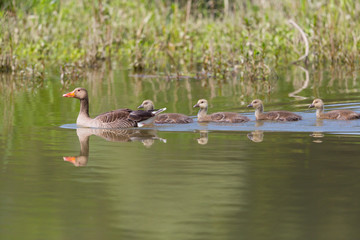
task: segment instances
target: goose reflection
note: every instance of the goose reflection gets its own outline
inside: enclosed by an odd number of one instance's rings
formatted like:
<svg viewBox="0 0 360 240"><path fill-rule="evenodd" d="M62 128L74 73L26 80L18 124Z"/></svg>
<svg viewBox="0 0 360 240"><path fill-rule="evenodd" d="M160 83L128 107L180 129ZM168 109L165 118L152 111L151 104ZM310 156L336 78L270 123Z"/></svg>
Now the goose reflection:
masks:
<svg viewBox="0 0 360 240"><path fill-rule="evenodd" d="M166 143L166 139L160 138L157 135L157 131L153 129L101 129L81 128L77 128L76 131L79 140L80 146L80 154L77 156L71 156L63 157L63 161L71 162L75 166L84 166L87 164L89 155L89 139L91 135L95 135L104 139L108 141L115 142L125 142L138 141L142 142L144 146L148 148L152 146L156 140Z"/></svg>
<svg viewBox="0 0 360 240"><path fill-rule="evenodd" d="M263 141L264 133L264 131L260 130L254 130L256 131L252 131L252 132L247 134L247 137L252 141L258 143Z"/></svg>
<svg viewBox="0 0 360 240"><path fill-rule="evenodd" d="M208 132L210 131L206 130L202 130L198 131L200 132L200 137L198 138L197 139L198 144L202 145L206 145L208 142Z"/></svg>

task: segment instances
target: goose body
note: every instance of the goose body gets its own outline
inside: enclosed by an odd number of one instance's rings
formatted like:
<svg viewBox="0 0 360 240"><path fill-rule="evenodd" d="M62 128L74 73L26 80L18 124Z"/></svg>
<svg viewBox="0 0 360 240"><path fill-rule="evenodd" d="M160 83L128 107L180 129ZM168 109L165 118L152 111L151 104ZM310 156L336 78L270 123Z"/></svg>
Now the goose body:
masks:
<svg viewBox="0 0 360 240"><path fill-rule="evenodd" d="M181 124L192 123L193 121L193 119L183 114L177 113L164 113L157 115L155 118L154 123L159 124ZM144 110L149 111L154 111L154 103L150 100L146 100L137 108L144 108Z"/></svg>
<svg viewBox="0 0 360 240"><path fill-rule="evenodd" d="M262 101L258 99L255 99L247 106L255 108L255 114L256 120L263 120L282 121L295 121L302 120L302 117L294 113L286 111L272 111L264 113L264 109Z"/></svg>
<svg viewBox="0 0 360 240"><path fill-rule="evenodd" d="M249 118L238 113L230 112L219 112L207 115L208 104L207 100L203 99L201 99L192 107L199 107L200 109L197 115L198 119L198 122L212 122L233 123L237 123L246 122L250 120Z"/></svg>
<svg viewBox="0 0 360 240"><path fill-rule="evenodd" d="M311 105L310 104L309 108L316 108L316 117L319 119L325 119L344 120L351 120L360 119L360 114L350 110L333 110L328 112L324 112L324 104L322 100L320 99L315 99Z"/></svg>
<svg viewBox="0 0 360 240"><path fill-rule="evenodd" d="M134 111L127 108L119 109L101 114L92 119L89 115L89 103L87 90L83 88L76 88L74 91L64 94L63 97L67 97L76 98L80 100L80 111L76 123L78 126L96 128L124 128L139 127L145 124L151 123L154 119L155 116L165 110L167 109L165 108L155 111Z"/></svg>

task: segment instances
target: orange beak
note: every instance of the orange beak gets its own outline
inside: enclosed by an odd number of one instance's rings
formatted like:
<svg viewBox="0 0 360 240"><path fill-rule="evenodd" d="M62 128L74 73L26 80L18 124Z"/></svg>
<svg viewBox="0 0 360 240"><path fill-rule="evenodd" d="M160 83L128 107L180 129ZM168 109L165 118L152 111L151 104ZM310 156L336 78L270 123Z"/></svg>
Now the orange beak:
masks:
<svg viewBox="0 0 360 240"><path fill-rule="evenodd" d="M70 93L63 94L63 97L75 97L75 94L73 90L72 92L68 92Z"/></svg>
<svg viewBox="0 0 360 240"><path fill-rule="evenodd" d="M74 164L75 164L76 160L76 158L74 157L68 156L70 157L63 157L64 161L70 162Z"/></svg>

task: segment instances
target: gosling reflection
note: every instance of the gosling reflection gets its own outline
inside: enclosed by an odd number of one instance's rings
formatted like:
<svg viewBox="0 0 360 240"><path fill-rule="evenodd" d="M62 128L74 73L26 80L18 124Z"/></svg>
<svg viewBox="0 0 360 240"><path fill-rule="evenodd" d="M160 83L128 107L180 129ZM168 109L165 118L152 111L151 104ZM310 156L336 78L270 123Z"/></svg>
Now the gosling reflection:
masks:
<svg viewBox="0 0 360 240"><path fill-rule="evenodd" d="M323 142L322 137L323 139L324 135L322 132L313 132L310 136L314 138L313 141L315 143L321 143ZM324 125L324 120L322 119L317 118L316 121L315 125L318 127L320 127Z"/></svg>
<svg viewBox="0 0 360 240"><path fill-rule="evenodd" d="M156 140L166 143L166 139L160 138L157 135L157 131L153 129L100 129L82 128L78 128L76 131L79 140L80 146L80 154L77 156L71 156L63 157L63 161L71 162L75 166L83 166L87 165L89 154L89 139L91 135L95 135L104 139L108 141L117 142L127 142L138 141L142 142L144 146L148 148L152 146Z"/></svg>
<svg viewBox="0 0 360 240"><path fill-rule="evenodd" d="M321 143L323 142L322 137L323 139L324 135L322 132L314 132L311 134L309 135L314 138L313 141L315 143Z"/></svg>
<svg viewBox="0 0 360 240"><path fill-rule="evenodd" d="M200 130L200 138L197 138L197 140L198 144L202 145L206 145L208 142L208 130Z"/></svg>
<svg viewBox="0 0 360 240"><path fill-rule="evenodd" d="M261 120L256 120L255 123L255 127L262 127L263 126L265 122Z"/></svg>
<svg viewBox="0 0 360 240"><path fill-rule="evenodd" d="M252 132L247 134L247 137L252 141L258 143L263 141L264 133L262 130L254 130L256 131L252 131Z"/></svg>
<svg viewBox="0 0 360 240"><path fill-rule="evenodd" d="M324 120L322 119L316 119L316 121L315 125L318 126L323 126L324 124Z"/></svg>

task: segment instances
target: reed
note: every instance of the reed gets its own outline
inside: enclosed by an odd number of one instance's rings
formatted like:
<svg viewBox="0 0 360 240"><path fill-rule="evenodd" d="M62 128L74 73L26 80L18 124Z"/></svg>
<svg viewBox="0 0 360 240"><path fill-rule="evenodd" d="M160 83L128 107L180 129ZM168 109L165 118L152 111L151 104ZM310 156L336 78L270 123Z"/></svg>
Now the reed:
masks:
<svg viewBox="0 0 360 240"><path fill-rule="evenodd" d="M110 67L117 64L135 71L176 73L180 75L193 75L197 73L222 79L227 79L233 74L240 74L244 79L257 80L267 79L274 67L288 65L299 59L307 52L306 63L315 66L329 64L336 66L346 64L354 69L359 65L360 47L360 26L357 21L360 14L360 5L358 1L343 0L293 1L289 0L277 1L254 0L250 1L179 1L162 0L146 1L142 0L126 1L83 0L79 1L72 0L14 1L6 0L0 4L0 72L10 72L35 75L41 77L45 77L47 69L54 67L59 70L64 78L80 76L85 69L98 67L106 61ZM302 33L289 24L290 18L303 31ZM304 43L304 35L309 43Z"/></svg>

